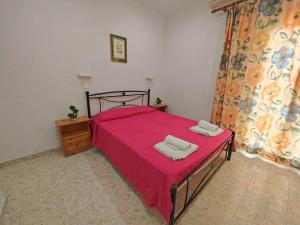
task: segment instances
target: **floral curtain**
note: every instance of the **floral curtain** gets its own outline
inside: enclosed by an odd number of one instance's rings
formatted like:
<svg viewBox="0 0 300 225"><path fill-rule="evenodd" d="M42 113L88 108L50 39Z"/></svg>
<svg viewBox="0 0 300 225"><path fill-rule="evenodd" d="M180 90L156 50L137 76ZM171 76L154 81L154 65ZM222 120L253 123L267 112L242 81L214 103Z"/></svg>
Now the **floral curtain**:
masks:
<svg viewBox="0 0 300 225"><path fill-rule="evenodd" d="M246 151L251 154L258 154L268 159L278 163L294 167L300 170L300 0L250 0L232 7L227 13L227 25L224 48L217 80L211 121L216 124L236 131L237 147Z"/></svg>

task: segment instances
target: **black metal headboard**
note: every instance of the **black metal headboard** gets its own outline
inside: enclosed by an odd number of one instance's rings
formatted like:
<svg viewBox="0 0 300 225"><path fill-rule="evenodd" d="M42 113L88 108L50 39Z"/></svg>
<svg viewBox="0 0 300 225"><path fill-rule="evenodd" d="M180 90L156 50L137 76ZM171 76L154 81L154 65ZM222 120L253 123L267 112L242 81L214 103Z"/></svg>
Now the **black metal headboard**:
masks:
<svg viewBox="0 0 300 225"><path fill-rule="evenodd" d="M87 91L86 94L87 108L88 112L88 116L91 117L90 99L91 100L98 100L99 108L99 112L103 111L102 110L102 106L103 102L108 102L112 103L121 104L107 109L113 109L128 106L144 106L144 99L146 95L147 97L147 104L149 107L150 103L150 89L146 90L148 91L136 91L132 90L126 91L116 91L106 92L91 94ZM141 99L141 105L133 104L130 103L132 102ZM117 98L124 98L119 100ZM126 96L129 99L125 99Z"/></svg>

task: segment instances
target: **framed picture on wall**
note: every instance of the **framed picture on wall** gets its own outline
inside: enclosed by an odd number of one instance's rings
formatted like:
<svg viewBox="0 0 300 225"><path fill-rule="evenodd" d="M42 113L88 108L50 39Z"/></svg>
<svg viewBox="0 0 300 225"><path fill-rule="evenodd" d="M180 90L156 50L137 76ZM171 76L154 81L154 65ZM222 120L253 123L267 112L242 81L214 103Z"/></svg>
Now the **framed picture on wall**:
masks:
<svg viewBox="0 0 300 225"><path fill-rule="evenodd" d="M119 35L110 34L111 50L111 61L114 62L123 63L127 63L127 40L125 37L117 36Z"/></svg>

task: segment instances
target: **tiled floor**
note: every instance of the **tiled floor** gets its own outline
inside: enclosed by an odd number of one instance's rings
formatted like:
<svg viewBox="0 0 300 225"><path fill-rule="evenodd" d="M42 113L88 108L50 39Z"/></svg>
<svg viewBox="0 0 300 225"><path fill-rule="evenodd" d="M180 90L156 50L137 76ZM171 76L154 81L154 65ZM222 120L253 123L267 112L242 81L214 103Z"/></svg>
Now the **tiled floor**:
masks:
<svg viewBox="0 0 300 225"><path fill-rule="evenodd" d="M13 165L6 166L0 169L0 188L8 195L8 202L2 225L110 225L125 225L129 224L140 225L149 225L166 224L156 210L147 208L138 196L115 171L103 156L95 150L91 150L65 159L58 151L47 152L33 159L20 161ZM204 189L178 224L185 225L300 225L300 177L292 172L281 169L257 159L248 159L238 153L234 153L231 162L226 162Z"/></svg>

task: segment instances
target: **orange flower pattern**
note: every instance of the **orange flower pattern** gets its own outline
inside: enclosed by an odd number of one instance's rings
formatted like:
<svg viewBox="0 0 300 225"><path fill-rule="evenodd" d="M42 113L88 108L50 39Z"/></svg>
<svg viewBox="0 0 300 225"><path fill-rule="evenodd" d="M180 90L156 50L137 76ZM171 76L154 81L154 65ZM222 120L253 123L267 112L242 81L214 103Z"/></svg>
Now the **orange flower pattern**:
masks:
<svg viewBox="0 0 300 225"><path fill-rule="evenodd" d="M287 136L283 133L277 135L273 137L271 137L273 138L269 140L269 147L270 147L275 150L279 150L280 151L287 148L289 146L289 142L290 142Z"/></svg>
<svg viewBox="0 0 300 225"><path fill-rule="evenodd" d="M213 123L236 131L236 145L252 154L259 154L263 157L283 165L289 165L300 170L300 59L300 2L296 0L283 1L275 0L259 0L255 1L246 1L228 10L227 15L227 24L223 54L218 75L211 119Z"/></svg>
<svg viewBox="0 0 300 225"><path fill-rule="evenodd" d="M261 133L265 131L267 131L271 128L272 122L273 117L269 114L262 116L258 116L256 122L256 126L257 130Z"/></svg>
<svg viewBox="0 0 300 225"><path fill-rule="evenodd" d="M227 88L226 86L226 91L228 96L234 96L239 94L241 89L241 87L238 83L234 82L233 82L229 84Z"/></svg>
<svg viewBox="0 0 300 225"><path fill-rule="evenodd" d="M289 5L287 12L285 15L285 18L283 24L285 28L289 28L291 29L295 28L300 27L300 3L299 3L295 5Z"/></svg>
<svg viewBox="0 0 300 225"><path fill-rule="evenodd" d="M224 86L222 82L218 82L216 86L216 95L218 95L222 94L223 90L223 86Z"/></svg>
<svg viewBox="0 0 300 225"><path fill-rule="evenodd" d="M272 101L276 96L280 93L281 89L276 83L272 83L268 85L264 88L264 89L262 93L262 98L265 99Z"/></svg>
<svg viewBox="0 0 300 225"><path fill-rule="evenodd" d="M253 87L254 87L263 80L264 74L264 67L262 65L258 65L254 67L251 67L247 70L246 75L246 82Z"/></svg>
<svg viewBox="0 0 300 225"><path fill-rule="evenodd" d="M264 32L261 32L257 33L254 37L253 42L252 40L251 50L254 51L261 51L265 48L266 48L268 44L270 39L270 35Z"/></svg>
<svg viewBox="0 0 300 225"><path fill-rule="evenodd" d="M248 38L249 32L249 28L251 20L245 19L244 18L243 23L240 23L238 33L239 36L239 40L244 41Z"/></svg>
<svg viewBox="0 0 300 225"><path fill-rule="evenodd" d="M238 138L242 138L246 136L248 132L248 127L244 124L240 124L233 130L235 130L237 137Z"/></svg>
<svg viewBox="0 0 300 225"><path fill-rule="evenodd" d="M212 115L212 119L210 120L214 121L218 120L219 117L220 119L220 112L221 108L220 108L215 105L214 106Z"/></svg>
<svg viewBox="0 0 300 225"><path fill-rule="evenodd" d="M224 112L224 119L226 124L231 124L235 123L238 115L238 109L235 107L228 107L230 108L226 108Z"/></svg>

